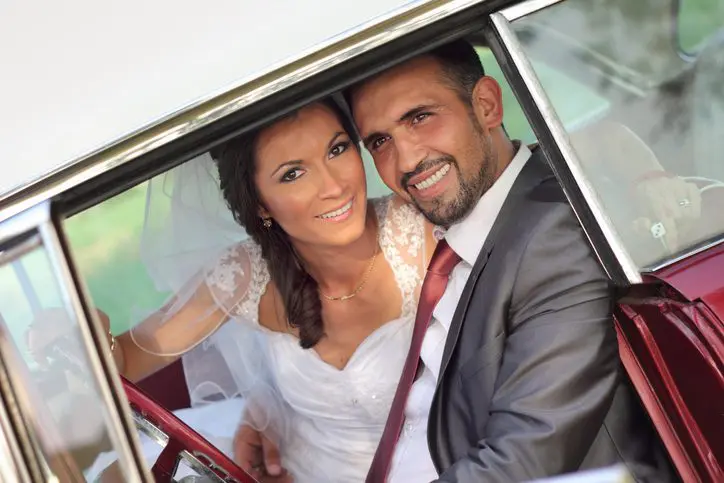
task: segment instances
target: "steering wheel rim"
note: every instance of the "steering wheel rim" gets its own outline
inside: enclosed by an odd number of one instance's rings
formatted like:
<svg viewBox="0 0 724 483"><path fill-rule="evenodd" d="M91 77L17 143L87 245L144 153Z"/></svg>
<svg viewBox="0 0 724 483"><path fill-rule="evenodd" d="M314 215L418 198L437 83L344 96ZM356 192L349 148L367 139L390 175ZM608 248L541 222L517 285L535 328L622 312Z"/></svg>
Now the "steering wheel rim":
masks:
<svg viewBox="0 0 724 483"><path fill-rule="evenodd" d="M197 459L208 469L223 481L243 483L256 483L256 480L238 466L229 458L171 412L165 409L143 391L125 378L121 377L123 386L130 404L145 418L157 427L168 436L168 443L164 448L153 466L151 471L155 481L161 483L171 483L182 453L185 451Z"/></svg>

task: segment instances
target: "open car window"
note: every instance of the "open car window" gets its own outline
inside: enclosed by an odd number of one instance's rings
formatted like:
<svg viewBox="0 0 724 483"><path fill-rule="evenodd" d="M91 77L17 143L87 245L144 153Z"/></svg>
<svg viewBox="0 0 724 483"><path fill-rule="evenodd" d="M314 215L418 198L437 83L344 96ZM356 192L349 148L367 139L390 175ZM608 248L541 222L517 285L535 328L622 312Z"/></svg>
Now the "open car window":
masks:
<svg viewBox="0 0 724 483"><path fill-rule="evenodd" d="M682 57L672 32L673 2L655 0L598 2L594 0L565 0L513 20L510 27L566 132L586 178L600 201L605 214L639 271L647 271L717 241L724 232L724 219L719 208L724 194L724 149L720 134L724 127L724 34L721 23L706 27L703 14L691 17L700 19L694 30L707 33L695 58ZM566 120L571 110L584 111L572 122ZM564 95L560 95L564 78L572 79Z"/></svg>

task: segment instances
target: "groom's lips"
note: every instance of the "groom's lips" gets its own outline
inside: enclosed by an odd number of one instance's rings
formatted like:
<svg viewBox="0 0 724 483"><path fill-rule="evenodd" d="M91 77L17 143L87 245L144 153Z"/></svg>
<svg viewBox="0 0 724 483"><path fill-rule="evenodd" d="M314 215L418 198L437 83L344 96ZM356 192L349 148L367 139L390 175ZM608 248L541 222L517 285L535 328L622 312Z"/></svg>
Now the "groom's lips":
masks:
<svg viewBox="0 0 724 483"><path fill-rule="evenodd" d="M446 190L449 185L451 177L450 175L453 170L451 163L441 163L411 178L407 182L407 187L406 191L415 199L419 201L428 201L437 197ZM451 167L444 173L440 179L431 186L424 188L418 188L414 185L425 181L433 176L439 171L447 165Z"/></svg>
<svg viewBox="0 0 724 483"><path fill-rule="evenodd" d="M446 163L442 163L436 165L429 168L423 172L416 175L405 181L405 185L406 189L415 188L414 185L418 184L431 176L441 168Z"/></svg>

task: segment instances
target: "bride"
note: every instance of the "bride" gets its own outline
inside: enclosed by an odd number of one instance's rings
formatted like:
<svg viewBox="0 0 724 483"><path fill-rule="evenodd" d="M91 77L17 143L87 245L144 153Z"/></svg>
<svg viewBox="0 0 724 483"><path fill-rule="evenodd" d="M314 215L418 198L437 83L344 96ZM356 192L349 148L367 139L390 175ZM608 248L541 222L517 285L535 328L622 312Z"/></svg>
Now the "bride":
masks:
<svg viewBox="0 0 724 483"><path fill-rule="evenodd" d="M431 226L415 208L392 196L368 200L365 173L356 131L332 100L311 104L258 131L235 138L213 152L223 199L236 220L250 237L231 246L181 288L165 306L110 343L120 373L136 382L182 356L193 402L201 402L240 394L245 402L242 422L278 444L282 466L298 482L363 482L382 433L409 346L421 281L434 245ZM281 470L239 462L256 477Z"/></svg>

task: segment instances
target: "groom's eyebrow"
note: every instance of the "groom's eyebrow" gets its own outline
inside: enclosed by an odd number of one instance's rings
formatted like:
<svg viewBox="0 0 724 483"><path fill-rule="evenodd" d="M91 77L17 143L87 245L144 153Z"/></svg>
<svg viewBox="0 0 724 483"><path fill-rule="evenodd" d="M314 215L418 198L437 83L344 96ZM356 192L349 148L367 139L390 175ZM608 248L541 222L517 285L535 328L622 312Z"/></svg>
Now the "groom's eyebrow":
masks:
<svg viewBox="0 0 724 483"><path fill-rule="evenodd" d="M398 123L402 122L406 122L410 120L419 114L433 110L437 110L440 106L435 104L422 104L412 108L407 111L398 119Z"/></svg>
<svg viewBox="0 0 724 483"><path fill-rule="evenodd" d="M439 109L441 106L437 104L421 104L410 109L400 116L396 122L398 123L407 122L413 118L417 115L425 112L432 111ZM363 142L364 146L368 146L375 138L386 135L384 133L377 131L370 134L363 138Z"/></svg>

